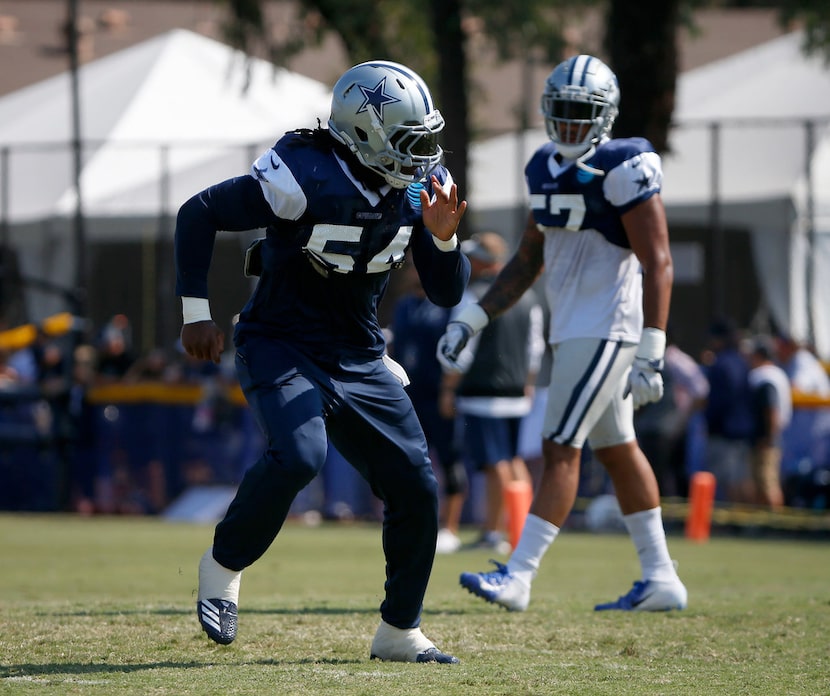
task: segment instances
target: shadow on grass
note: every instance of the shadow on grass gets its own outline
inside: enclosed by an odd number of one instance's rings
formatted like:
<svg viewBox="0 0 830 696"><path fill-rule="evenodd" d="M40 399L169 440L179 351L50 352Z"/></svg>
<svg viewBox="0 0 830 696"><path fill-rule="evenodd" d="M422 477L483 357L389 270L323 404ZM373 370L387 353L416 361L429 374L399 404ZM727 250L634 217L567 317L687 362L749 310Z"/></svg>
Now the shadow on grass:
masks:
<svg viewBox="0 0 830 696"><path fill-rule="evenodd" d="M240 614L252 615L275 616L313 615L322 616L379 614L379 609L375 607L359 607L355 608L316 606L305 606L288 608L240 608ZM134 609L124 610L112 609L65 611L58 612L42 611L34 615L41 617L70 617L75 618L86 617L127 616L195 616L195 601L193 609L165 608L142 610ZM430 610L424 609L423 616L448 615L462 615L470 613L464 610L453 609L447 610Z"/></svg>
<svg viewBox="0 0 830 696"><path fill-rule="evenodd" d="M121 665L102 663L57 663L4 665L0 666L0 679L11 679L27 677L64 675L125 674L158 669L197 669L212 668L216 664L212 661L199 662L193 661L185 662L163 661L139 664ZM245 661L243 665L273 666L321 664L339 665L356 664L366 661L361 659L336 659L332 658L314 659L282 660L272 659Z"/></svg>

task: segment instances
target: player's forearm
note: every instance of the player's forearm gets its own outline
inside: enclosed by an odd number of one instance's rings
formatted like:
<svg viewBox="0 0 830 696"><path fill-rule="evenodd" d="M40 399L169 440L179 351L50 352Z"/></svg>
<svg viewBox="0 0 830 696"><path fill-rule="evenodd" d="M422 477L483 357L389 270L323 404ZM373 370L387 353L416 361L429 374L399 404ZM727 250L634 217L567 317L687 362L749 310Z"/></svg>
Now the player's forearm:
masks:
<svg viewBox="0 0 830 696"><path fill-rule="evenodd" d="M673 279L673 268L670 260L645 271L643 278L643 302L644 326L658 328L665 331L667 326L670 309Z"/></svg>
<svg viewBox="0 0 830 696"><path fill-rule="evenodd" d="M453 307L459 302L467 285L470 274L470 262L461 252L457 244L452 250L444 251L434 242L428 230L421 227L413 230L412 249L414 261L418 271L422 286L427 296L434 304L444 307Z"/></svg>
<svg viewBox="0 0 830 696"><path fill-rule="evenodd" d="M523 242L515 254L500 272L496 280L481 299L480 304L490 318L493 319L509 309L535 282L542 270L541 247L527 244Z"/></svg>

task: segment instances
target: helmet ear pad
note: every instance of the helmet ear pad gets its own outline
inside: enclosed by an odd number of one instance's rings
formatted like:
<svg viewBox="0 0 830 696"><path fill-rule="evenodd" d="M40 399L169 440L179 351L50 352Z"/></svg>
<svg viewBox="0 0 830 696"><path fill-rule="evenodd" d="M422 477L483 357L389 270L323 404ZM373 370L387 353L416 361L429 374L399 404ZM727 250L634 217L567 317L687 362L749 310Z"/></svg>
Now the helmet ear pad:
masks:
<svg viewBox="0 0 830 696"><path fill-rule="evenodd" d="M387 61L371 61L355 66L344 73L334 86L331 115L328 125L334 137L348 146L362 164L381 175L388 184L396 188L403 188L416 181L423 180L433 168L440 163L443 153L437 141L437 134L443 129L444 123L439 111L435 108L428 87L418 75L405 66Z"/></svg>

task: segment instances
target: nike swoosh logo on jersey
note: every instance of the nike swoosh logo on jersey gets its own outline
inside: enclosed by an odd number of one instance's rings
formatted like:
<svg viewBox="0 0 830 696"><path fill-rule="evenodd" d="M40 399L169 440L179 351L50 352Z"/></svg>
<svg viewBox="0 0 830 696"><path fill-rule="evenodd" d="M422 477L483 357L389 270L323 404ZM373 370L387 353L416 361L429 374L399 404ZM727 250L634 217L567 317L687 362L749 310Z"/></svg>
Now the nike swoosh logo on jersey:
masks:
<svg viewBox="0 0 830 696"><path fill-rule="evenodd" d="M278 170L281 165L281 162L276 162L273 155L271 155L270 158L271 164L274 170Z"/></svg>

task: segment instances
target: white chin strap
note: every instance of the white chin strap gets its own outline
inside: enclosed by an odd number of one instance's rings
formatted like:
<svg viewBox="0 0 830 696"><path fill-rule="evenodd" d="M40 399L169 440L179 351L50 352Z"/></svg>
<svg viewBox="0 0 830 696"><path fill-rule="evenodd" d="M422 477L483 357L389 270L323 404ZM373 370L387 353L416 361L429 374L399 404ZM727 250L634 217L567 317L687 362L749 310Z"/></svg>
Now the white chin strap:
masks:
<svg viewBox="0 0 830 696"><path fill-rule="evenodd" d="M572 160L578 168L595 175L600 176L606 175L604 171L588 165L585 160L589 159L596 153L596 146L590 143L586 150L583 146L560 146L557 142L557 151L566 159ZM565 151L563 151L563 147L567 149L570 148L575 151L579 151L579 154L572 156Z"/></svg>

